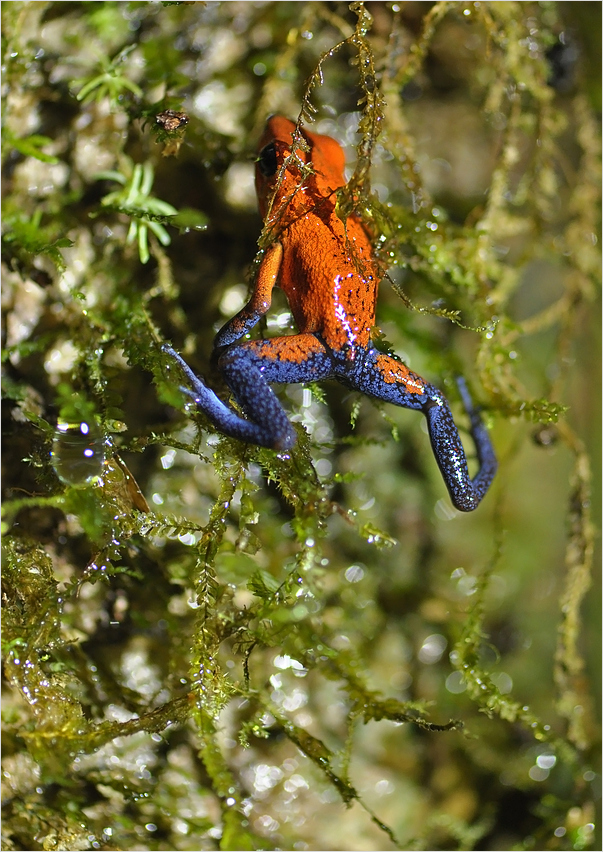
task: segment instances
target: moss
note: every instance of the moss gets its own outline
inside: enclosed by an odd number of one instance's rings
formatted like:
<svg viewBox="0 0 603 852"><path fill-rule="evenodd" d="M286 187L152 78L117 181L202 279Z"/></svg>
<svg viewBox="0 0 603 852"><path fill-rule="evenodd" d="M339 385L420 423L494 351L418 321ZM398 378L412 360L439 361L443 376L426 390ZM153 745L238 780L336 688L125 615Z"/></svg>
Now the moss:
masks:
<svg viewBox="0 0 603 852"><path fill-rule="evenodd" d="M599 75L591 58L591 3L570 17L564 4L99 3L3 3L3 357L4 849L500 848L595 849L597 614L590 593L597 538L591 514L598 506L596 365L600 211ZM294 418L299 443L282 455L226 438L188 405L160 348L169 340L225 395L209 359L214 331L235 311L272 236L262 231L250 188L255 144L268 113L301 116L346 145L351 178L337 199L343 219L354 209L370 227L384 274L374 341L446 390L456 411L455 374L465 373L492 432L501 467L491 494L470 518L450 510L420 422L410 412L373 404L331 384L279 390ZM282 334L287 307L277 303L261 334Z"/></svg>

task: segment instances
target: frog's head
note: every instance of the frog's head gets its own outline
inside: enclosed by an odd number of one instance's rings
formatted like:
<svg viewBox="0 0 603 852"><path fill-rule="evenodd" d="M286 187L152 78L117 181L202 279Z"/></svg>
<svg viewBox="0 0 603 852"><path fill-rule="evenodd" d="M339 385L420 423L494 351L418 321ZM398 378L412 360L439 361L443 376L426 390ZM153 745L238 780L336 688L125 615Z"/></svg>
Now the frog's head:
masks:
<svg viewBox="0 0 603 852"><path fill-rule="evenodd" d="M282 116L275 115L269 118L259 143L256 164L256 186L261 216L265 218L272 196L277 192L271 209L280 206L279 202L289 196L293 197L302 180L301 164L312 163L313 173L303 182L313 195L326 196L345 184L344 170L345 162L344 152L339 143L330 137L313 133L305 129L301 130L302 144L296 148L294 156L290 158L293 142L293 136L296 126L294 122ZM281 166L287 161L284 172Z"/></svg>

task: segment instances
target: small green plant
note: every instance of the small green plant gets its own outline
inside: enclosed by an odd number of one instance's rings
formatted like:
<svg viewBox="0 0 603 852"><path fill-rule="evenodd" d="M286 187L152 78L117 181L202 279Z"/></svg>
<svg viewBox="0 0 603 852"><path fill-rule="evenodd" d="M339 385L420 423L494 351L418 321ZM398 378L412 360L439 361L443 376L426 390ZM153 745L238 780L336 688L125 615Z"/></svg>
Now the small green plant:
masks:
<svg viewBox="0 0 603 852"><path fill-rule="evenodd" d="M207 218L202 212L192 208L183 208L179 211L169 203L150 195L154 180L154 169L151 162L133 165L128 160L125 169L132 171L130 177L121 172L110 170L95 174L96 180L113 180L123 185L123 189L111 192L101 199L102 208L126 215L131 221L126 240L127 244L137 243L141 262L146 265L150 257L148 235L149 229L164 247L171 243L171 236L163 225L168 224L176 226L183 232L191 230L204 230L207 226Z"/></svg>
<svg viewBox="0 0 603 852"><path fill-rule="evenodd" d="M86 103L96 100L100 101L108 97L112 108L117 108L122 97L129 92L137 98L141 98L143 94L139 86L125 76L123 65L128 55L135 49L136 45L130 45L118 53L112 60L100 57L100 73L92 77L80 78L74 81L75 86L81 84L81 88L77 95L77 100Z"/></svg>
<svg viewBox="0 0 603 852"><path fill-rule="evenodd" d="M17 137L7 131L4 135L4 143L3 147L7 150L13 148L26 157L30 156L43 162L51 164L55 164L59 162L57 157L43 151L42 148L52 143L53 140L50 137L38 134L34 134L24 137Z"/></svg>
<svg viewBox="0 0 603 852"><path fill-rule="evenodd" d="M73 244L71 240L62 236L56 237L56 226L51 223L45 226L41 224L43 212L39 207L30 218L20 215L8 216L5 222L7 229L2 238L3 251L13 266L28 267L36 255L47 255L59 272L65 268L65 261L59 249L69 247Z"/></svg>
<svg viewBox="0 0 603 852"><path fill-rule="evenodd" d="M130 179L120 172L114 171L102 172L96 175L96 179L113 180L123 185L123 189L112 192L102 198L102 207L127 215L132 221L125 241L129 244L137 241L141 263L145 264L149 261L148 234L150 229L163 246L168 246L172 239L162 223L178 214L177 210L168 203L150 195L154 179L154 171L151 162L143 164L134 164Z"/></svg>

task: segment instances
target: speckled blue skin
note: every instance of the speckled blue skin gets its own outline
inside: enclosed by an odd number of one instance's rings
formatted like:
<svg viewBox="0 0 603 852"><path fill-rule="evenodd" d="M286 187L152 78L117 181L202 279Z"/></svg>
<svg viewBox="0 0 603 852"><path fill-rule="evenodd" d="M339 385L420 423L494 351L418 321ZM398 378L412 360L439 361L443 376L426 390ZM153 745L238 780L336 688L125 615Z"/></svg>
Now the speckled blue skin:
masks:
<svg viewBox="0 0 603 852"><path fill-rule="evenodd" d="M307 337L313 337L313 352L302 362L287 359L284 353L274 354L274 340L262 340L233 343L232 320L218 335L216 341L229 340L230 345L216 347L217 365L246 415L246 420L217 397L170 346L164 346L163 351L178 362L193 389L182 388L222 432L240 440L281 451L290 449L296 441L296 433L268 383L285 383L308 382L334 378L353 389L393 404L421 411L426 416L432 449L454 505L458 510L466 512L475 509L485 494L496 472L497 462L489 436L471 399L463 380L457 380L464 407L469 417L480 469L474 479L470 478L464 449L447 401L439 390L416 377L421 382L422 393L409 392L403 382L386 381L377 360L380 354L373 347L355 348L353 353L332 351L315 335L298 335L302 346L307 346ZM250 330L248 322L243 331Z"/></svg>

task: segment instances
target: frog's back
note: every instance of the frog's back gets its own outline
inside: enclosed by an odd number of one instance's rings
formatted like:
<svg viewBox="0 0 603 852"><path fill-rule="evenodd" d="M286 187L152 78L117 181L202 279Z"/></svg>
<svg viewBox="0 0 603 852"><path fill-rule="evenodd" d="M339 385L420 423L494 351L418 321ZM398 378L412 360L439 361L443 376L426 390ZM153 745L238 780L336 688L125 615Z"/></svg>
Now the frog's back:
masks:
<svg viewBox="0 0 603 852"><path fill-rule="evenodd" d="M269 229L273 230L284 249L278 285L286 292L299 332L317 332L332 349L339 350L369 345L370 329L375 325L375 304L379 277L369 237L359 218L351 215L345 225L336 214L336 191L345 185L345 156L342 148L334 139L304 130L303 137L310 150L297 149L295 156L288 160L292 147L295 124L286 118L275 116L268 120L260 145L260 155L256 172L256 185L261 212ZM312 164L312 172L302 179L299 162ZM283 175L282 163L288 163Z"/></svg>
<svg viewBox="0 0 603 852"><path fill-rule="evenodd" d="M371 329L375 324L375 304L379 280L369 237L357 217L350 217L345 225L337 216L332 203L328 216L324 210L321 216L311 212L290 224L283 236L285 251L279 284L287 295L299 332L317 332L331 348L337 350L358 346L367 347Z"/></svg>

